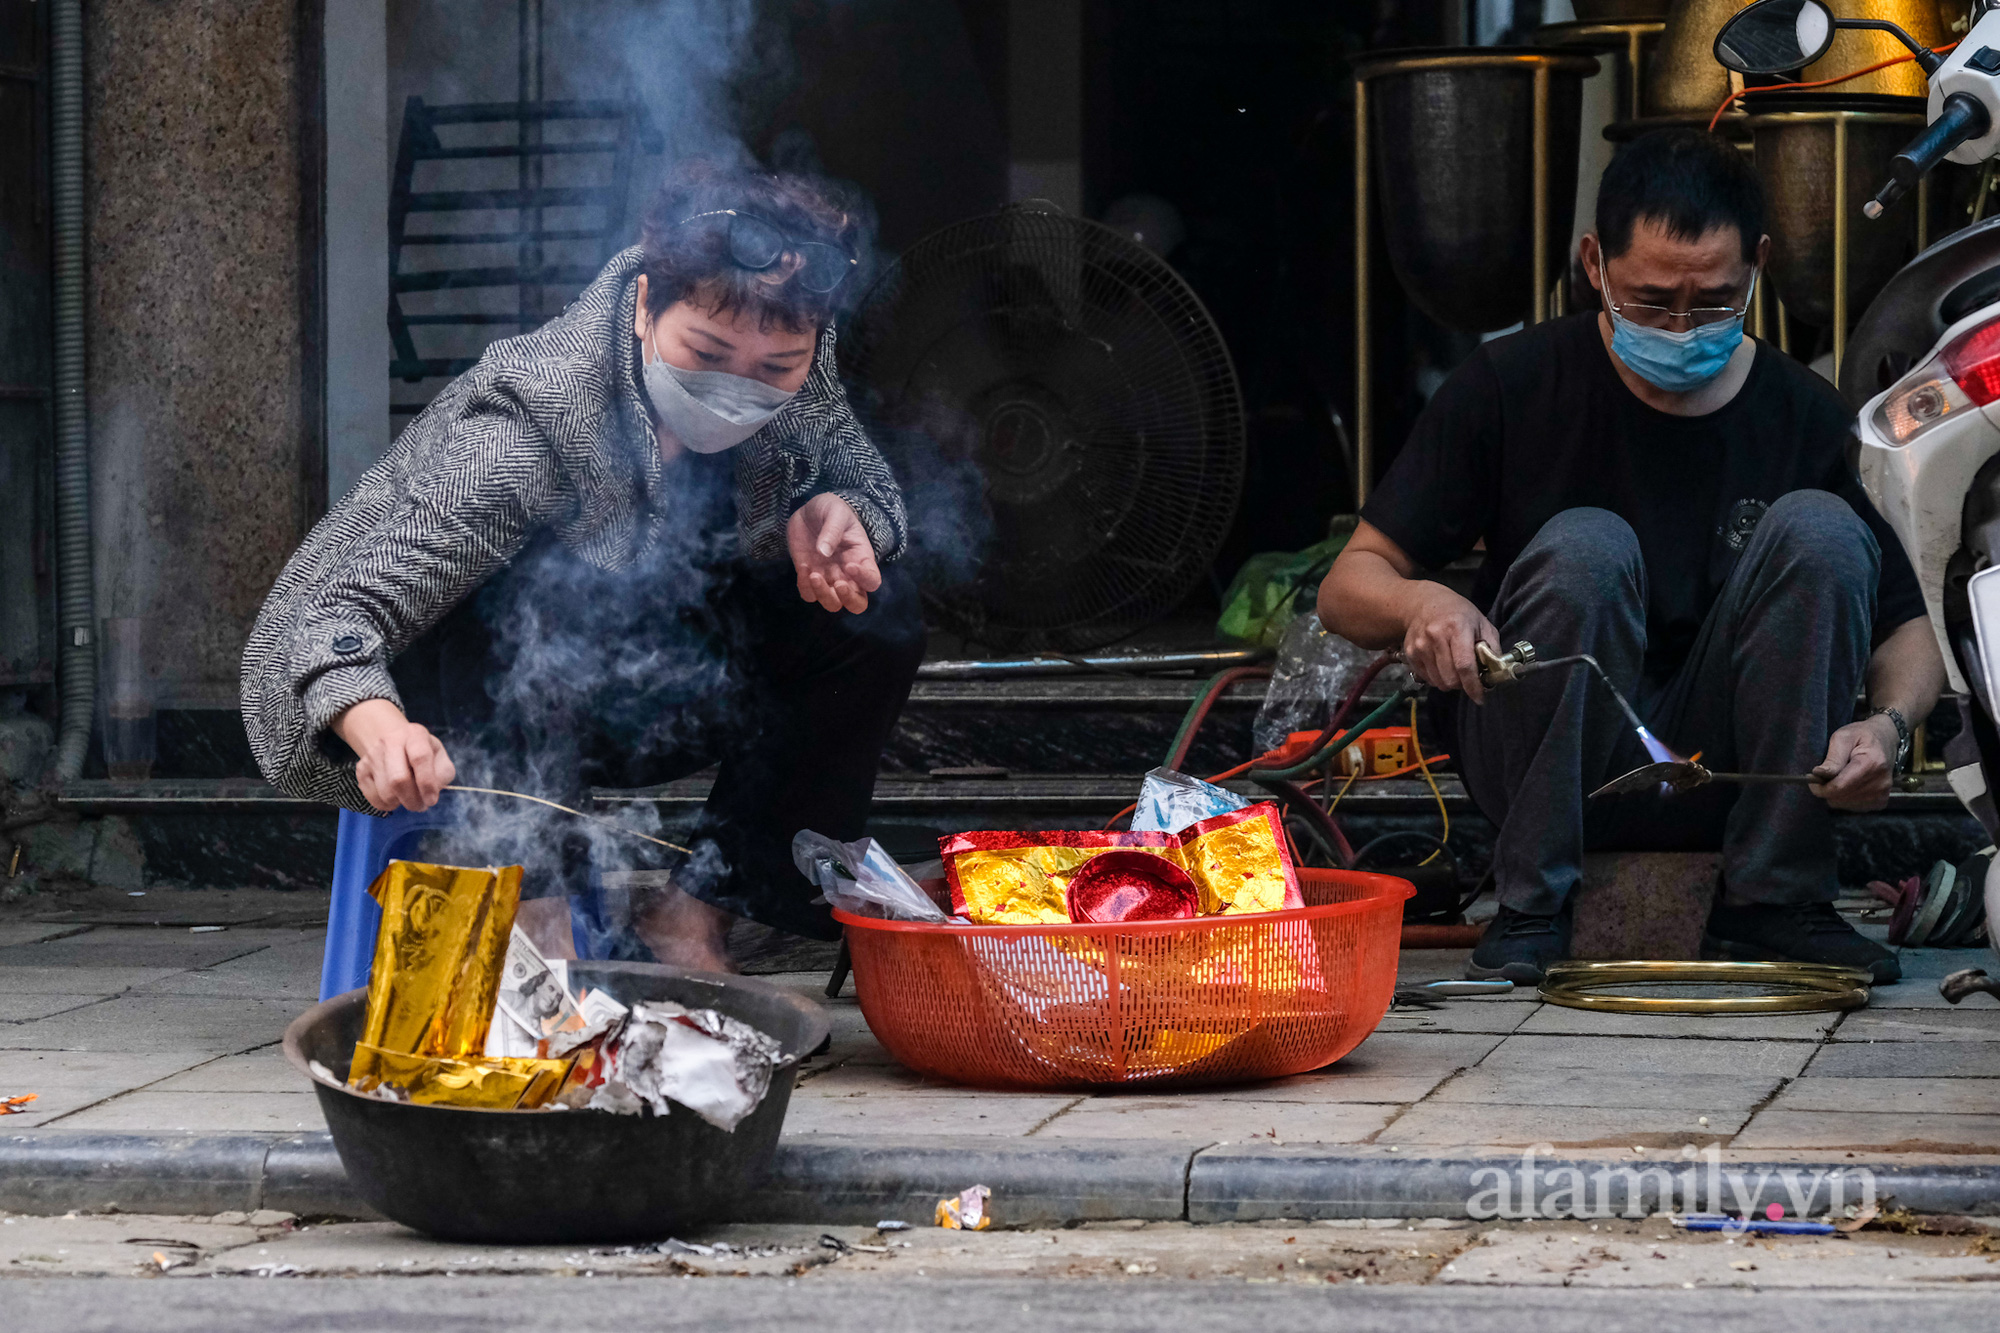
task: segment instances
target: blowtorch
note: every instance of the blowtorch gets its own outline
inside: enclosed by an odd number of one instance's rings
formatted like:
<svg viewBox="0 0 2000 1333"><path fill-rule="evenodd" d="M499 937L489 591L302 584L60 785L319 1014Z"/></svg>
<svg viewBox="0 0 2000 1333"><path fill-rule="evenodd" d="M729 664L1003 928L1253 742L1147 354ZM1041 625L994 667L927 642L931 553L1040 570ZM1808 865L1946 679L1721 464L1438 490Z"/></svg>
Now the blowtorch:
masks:
<svg viewBox="0 0 2000 1333"><path fill-rule="evenodd" d="M1582 665L1590 668L1630 722L1642 744L1655 761L1611 780L1591 793L1591 797L1642 792L1663 787L1679 793L1715 782L1738 784L1809 784L1825 780L1814 774L1766 774L1714 772L1694 760L1679 757L1652 735L1624 695L1611 681L1599 663L1590 654L1578 654L1552 659L1539 659L1531 642L1519 641L1506 651L1498 654L1482 642L1474 645L1482 683L1490 688L1516 683L1523 677L1540 671Z"/></svg>

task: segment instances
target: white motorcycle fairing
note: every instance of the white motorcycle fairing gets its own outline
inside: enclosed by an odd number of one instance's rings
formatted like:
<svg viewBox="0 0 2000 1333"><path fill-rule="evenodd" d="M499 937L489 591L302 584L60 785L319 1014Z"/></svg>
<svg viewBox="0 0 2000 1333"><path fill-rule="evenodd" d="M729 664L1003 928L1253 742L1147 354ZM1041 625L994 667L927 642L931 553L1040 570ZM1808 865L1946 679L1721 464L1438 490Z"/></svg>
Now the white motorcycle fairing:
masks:
<svg viewBox="0 0 2000 1333"><path fill-rule="evenodd" d="M1914 567L1954 692L1972 692L1945 633L1943 598L1947 567L1963 543L1962 520L1966 497L1981 467L2000 452L2000 401L1953 411L1898 444L1883 427L1884 404L1910 386L1942 376L1937 351L1867 403L1858 416L1856 430L1860 446L1856 465L1864 491L1902 543ZM2000 319L2000 312L1989 306L1964 318L1948 328L1937 345L1940 349L1965 333Z"/></svg>

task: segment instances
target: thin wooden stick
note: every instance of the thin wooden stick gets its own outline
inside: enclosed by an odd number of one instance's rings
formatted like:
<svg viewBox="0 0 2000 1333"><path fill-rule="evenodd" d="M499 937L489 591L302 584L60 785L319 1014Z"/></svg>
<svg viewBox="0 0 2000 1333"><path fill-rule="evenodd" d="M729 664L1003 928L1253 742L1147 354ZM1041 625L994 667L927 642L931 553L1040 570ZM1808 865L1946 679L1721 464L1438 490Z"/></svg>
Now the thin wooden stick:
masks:
<svg viewBox="0 0 2000 1333"><path fill-rule="evenodd" d="M577 817L596 822L616 831L689 855L696 855L692 849L626 827L604 816L588 813L539 797L507 790L447 784L442 790L466 793L502 796L540 804Z"/></svg>

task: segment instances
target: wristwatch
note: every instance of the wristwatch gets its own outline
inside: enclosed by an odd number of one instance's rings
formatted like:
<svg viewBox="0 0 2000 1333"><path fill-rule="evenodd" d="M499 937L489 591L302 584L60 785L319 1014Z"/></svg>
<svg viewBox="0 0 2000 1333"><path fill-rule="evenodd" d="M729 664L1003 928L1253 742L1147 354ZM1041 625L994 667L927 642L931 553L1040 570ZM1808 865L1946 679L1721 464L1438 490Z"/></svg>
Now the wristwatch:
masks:
<svg viewBox="0 0 2000 1333"><path fill-rule="evenodd" d="M1912 732L1906 720L1897 709L1885 707L1878 707L1871 710L1869 716L1887 716L1895 727L1898 737L1897 751L1894 757L1893 772L1898 773L1904 771L1907 767L1912 746Z"/></svg>

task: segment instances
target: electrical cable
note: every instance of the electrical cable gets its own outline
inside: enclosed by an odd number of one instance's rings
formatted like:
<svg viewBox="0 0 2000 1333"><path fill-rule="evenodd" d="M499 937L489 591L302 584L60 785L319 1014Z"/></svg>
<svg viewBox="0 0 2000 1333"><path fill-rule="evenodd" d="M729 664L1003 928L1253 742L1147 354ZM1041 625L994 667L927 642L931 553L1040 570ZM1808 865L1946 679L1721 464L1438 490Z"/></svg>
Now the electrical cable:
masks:
<svg viewBox="0 0 2000 1333"><path fill-rule="evenodd" d="M1448 810L1423 754L1418 733L1416 700L1412 699L1410 703L1410 723L1412 752L1415 756L1416 764L1430 788L1439 808L1442 826L1438 850L1443 851L1450 834L1450 827ZM1435 852L1418 865L1427 865L1439 854Z"/></svg>
<svg viewBox="0 0 2000 1333"><path fill-rule="evenodd" d="M1434 859L1440 852L1450 856L1455 866L1456 858L1442 839L1421 830L1406 829L1387 832L1367 841L1355 852L1353 868L1358 869L1361 861L1379 845L1401 839L1416 838L1431 843L1435 848L1430 859ZM1428 864L1428 860L1419 864Z"/></svg>
<svg viewBox="0 0 2000 1333"><path fill-rule="evenodd" d="M1748 93L1755 93L1818 88L1839 84L1896 65L1916 60L1915 53L1905 53L1844 75L1822 80L1791 82L1732 91L1723 101L1708 123L1708 131L1713 134L1717 126L1732 104ZM1954 49L1959 43L1955 41L1932 49L1934 54L1942 55Z"/></svg>
<svg viewBox="0 0 2000 1333"><path fill-rule="evenodd" d="M1424 688L1421 684L1413 683L1400 688L1345 732L1335 737L1326 733L1303 758L1284 767L1275 769L1253 769L1250 774L1251 780L1261 782L1274 779L1294 779L1306 776L1321 766L1326 754L1344 749L1363 733L1377 724L1381 718L1399 708L1407 700L1413 699Z"/></svg>
<svg viewBox="0 0 2000 1333"><path fill-rule="evenodd" d="M1329 728L1338 728L1369 686L1381 672L1400 660L1397 653L1383 653L1370 662L1339 705L1332 711L1327 724Z"/></svg>
<svg viewBox="0 0 2000 1333"><path fill-rule="evenodd" d="M1227 668L1213 676L1183 719L1163 766L1179 772L1192 745L1194 737L1215 703L1226 688L1237 681L1252 678L1270 679L1272 668L1261 666Z"/></svg>

